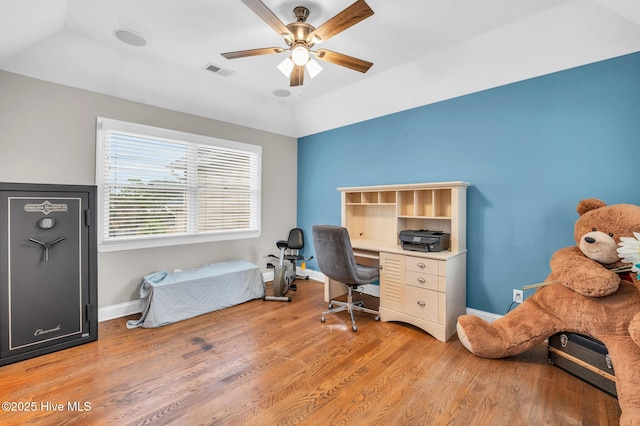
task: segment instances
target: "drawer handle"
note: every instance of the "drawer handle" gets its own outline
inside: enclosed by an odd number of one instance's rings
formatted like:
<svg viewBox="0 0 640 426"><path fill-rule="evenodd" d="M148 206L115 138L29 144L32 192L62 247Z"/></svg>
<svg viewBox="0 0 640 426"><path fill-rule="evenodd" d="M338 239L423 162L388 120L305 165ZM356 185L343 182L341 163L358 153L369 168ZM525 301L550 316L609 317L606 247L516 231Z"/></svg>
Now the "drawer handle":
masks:
<svg viewBox="0 0 640 426"><path fill-rule="evenodd" d="M427 281L424 278L420 277L416 280L420 283L424 284Z"/></svg>
<svg viewBox="0 0 640 426"><path fill-rule="evenodd" d="M426 267L427 266L423 263L418 263L417 266L422 269Z"/></svg>
<svg viewBox="0 0 640 426"><path fill-rule="evenodd" d="M425 307L426 305L426 303L422 301L418 301L417 304L421 307Z"/></svg>

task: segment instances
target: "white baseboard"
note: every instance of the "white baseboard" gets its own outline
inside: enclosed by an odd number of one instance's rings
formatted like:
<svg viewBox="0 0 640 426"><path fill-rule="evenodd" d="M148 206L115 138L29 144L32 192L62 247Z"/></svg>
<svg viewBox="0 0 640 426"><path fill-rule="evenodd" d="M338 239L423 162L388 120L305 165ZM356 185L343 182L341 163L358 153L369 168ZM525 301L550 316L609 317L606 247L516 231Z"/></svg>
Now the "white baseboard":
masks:
<svg viewBox="0 0 640 426"><path fill-rule="evenodd" d="M297 268L296 272L298 276L307 276L311 279L319 281L324 282L324 276L322 273L312 270L308 269L302 270L301 268ZM264 281L266 282L273 281L274 277L274 273L273 269L263 273Z"/></svg>
<svg viewBox="0 0 640 426"><path fill-rule="evenodd" d="M363 293L366 294L377 297L380 297L380 286L378 285L369 284L363 286L364 288ZM306 269L303 274L306 274L309 278L317 281L324 282L325 280L325 275L321 272L309 269Z"/></svg>
<svg viewBox="0 0 640 426"><path fill-rule="evenodd" d="M495 314L470 308L467 308L466 313L469 315L471 315L479 317L490 323L502 317L502 315Z"/></svg>
<svg viewBox="0 0 640 426"><path fill-rule="evenodd" d="M99 308L98 313L98 322L102 322L131 315L141 313L140 304L139 300L132 301L123 303ZM264 281L273 281L273 271L267 271L269 272L263 273Z"/></svg>
<svg viewBox="0 0 640 426"><path fill-rule="evenodd" d="M100 322L136 314L141 312L139 300L98 308L98 321ZM489 322L493 322L503 316L491 313L470 308L467 308L465 313L479 317ZM325 276L321 272L309 269L299 271L299 275L307 275L311 279L322 282L325 280ZM363 293L371 295L376 297L380 297L380 285L366 285ZM273 281L273 271L263 272L264 282Z"/></svg>
<svg viewBox="0 0 640 426"><path fill-rule="evenodd" d="M135 300L137 301L132 301L115 305L99 308L98 313L98 321L101 322L122 317L139 313L141 312L140 305L140 300Z"/></svg>
<svg viewBox="0 0 640 426"><path fill-rule="evenodd" d="M299 274L309 276L309 278L317 281L324 282L325 280L325 276L321 272L309 269L305 269L304 271L300 271Z"/></svg>
<svg viewBox="0 0 640 426"><path fill-rule="evenodd" d="M365 294L377 297L379 298L380 296L380 285L368 284L363 286L364 288L362 292Z"/></svg>

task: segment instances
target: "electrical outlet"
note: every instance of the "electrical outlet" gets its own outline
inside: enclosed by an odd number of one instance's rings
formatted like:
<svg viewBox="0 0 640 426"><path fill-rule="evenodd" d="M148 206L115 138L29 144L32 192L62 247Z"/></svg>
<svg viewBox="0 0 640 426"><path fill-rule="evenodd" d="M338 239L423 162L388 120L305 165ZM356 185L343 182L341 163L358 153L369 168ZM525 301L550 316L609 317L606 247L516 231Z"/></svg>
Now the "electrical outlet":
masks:
<svg viewBox="0 0 640 426"><path fill-rule="evenodd" d="M518 303L522 303L523 301L523 290L515 289L513 289L513 302Z"/></svg>

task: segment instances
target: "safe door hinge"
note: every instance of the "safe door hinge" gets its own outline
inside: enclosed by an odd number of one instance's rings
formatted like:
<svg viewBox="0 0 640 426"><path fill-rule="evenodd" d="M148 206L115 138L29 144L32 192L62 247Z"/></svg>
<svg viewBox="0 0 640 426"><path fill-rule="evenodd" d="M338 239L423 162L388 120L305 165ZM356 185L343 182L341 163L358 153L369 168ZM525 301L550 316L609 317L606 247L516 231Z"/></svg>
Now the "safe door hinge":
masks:
<svg viewBox="0 0 640 426"><path fill-rule="evenodd" d="M90 304L86 304L85 307L85 321L90 322L93 316L92 315L92 305Z"/></svg>
<svg viewBox="0 0 640 426"><path fill-rule="evenodd" d="M91 221L91 210L89 209L85 209L84 213L85 219L85 226L90 227L92 226Z"/></svg>

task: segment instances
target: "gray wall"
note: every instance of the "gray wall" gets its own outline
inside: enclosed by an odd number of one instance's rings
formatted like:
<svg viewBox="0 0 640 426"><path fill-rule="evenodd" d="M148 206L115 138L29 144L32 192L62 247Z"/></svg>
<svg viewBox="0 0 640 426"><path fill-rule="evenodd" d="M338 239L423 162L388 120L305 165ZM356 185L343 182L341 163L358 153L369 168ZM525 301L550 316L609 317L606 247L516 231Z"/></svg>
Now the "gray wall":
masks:
<svg viewBox="0 0 640 426"><path fill-rule="evenodd" d="M144 275L159 270L188 269L212 262L228 260L247 260L260 266L263 271L267 271L265 255L276 252L275 241L286 237L288 230L296 225L297 153L297 139L196 116L176 112L0 71L0 182L15 182L95 185L96 116L99 116L242 142L262 146L262 233L260 238L104 253L99 253L98 266L99 307L104 307L137 300L140 281Z"/></svg>

